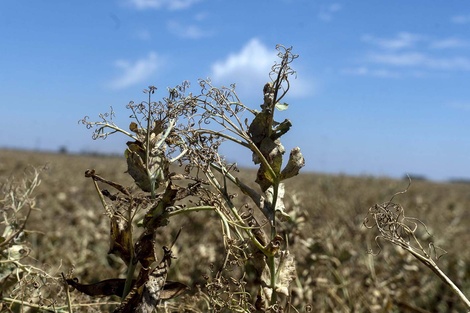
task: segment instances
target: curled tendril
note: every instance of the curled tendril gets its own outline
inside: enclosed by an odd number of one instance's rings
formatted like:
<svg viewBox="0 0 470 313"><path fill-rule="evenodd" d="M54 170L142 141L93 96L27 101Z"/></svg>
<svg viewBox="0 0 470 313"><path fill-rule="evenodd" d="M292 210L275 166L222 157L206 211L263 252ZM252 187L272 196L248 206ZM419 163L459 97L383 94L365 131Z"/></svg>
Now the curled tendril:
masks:
<svg viewBox="0 0 470 313"><path fill-rule="evenodd" d="M381 247L377 240L384 239L392 243L402 247L407 250L420 251L419 253L426 258L433 258L438 259L447 252L435 246L433 242L430 242L428 251L425 250L417 236L417 230L424 229L425 233L431 237L431 235L426 225L420 219L406 216L404 208L398 204L391 201L398 195L407 192L410 186L410 183L406 189L393 195L390 201L380 204L376 204L368 209L368 213L363 222L363 224L366 228L371 229L376 227L380 234L374 238L379 249L377 253L368 252L376 255L381 252ZM437 250L442 251L442 253L437 253Z"/></svg>
<svg viewBox="0 0 470 313"><path fill-rule="evenodd" d="M271 71L269 75L274 86L276 91L274 97L274 103L279 102L287 93L290 88L289 76L293 76L296 77L296 72L290 67L290 63L291 63L299 56L292 53L292 47L287 48L282 45L277 45L276 49L278 52L277 56L281 59L280 63L276 62L272 67ZM281 95L277 94L279 89L282 93Z"/></svg>

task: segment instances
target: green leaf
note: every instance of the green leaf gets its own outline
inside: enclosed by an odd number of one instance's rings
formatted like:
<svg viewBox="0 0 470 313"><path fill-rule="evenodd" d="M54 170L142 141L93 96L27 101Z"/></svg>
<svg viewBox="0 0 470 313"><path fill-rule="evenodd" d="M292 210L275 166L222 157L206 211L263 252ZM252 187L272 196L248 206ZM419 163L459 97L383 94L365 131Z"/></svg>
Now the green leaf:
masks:
<svg viewBox="0 0 470 313"><path fill-rule="evenodd" d="M278 101L275 105L275 106L279 111L283 111L288 109L288 104L284 102L285 103L279 103Z"/></svg>

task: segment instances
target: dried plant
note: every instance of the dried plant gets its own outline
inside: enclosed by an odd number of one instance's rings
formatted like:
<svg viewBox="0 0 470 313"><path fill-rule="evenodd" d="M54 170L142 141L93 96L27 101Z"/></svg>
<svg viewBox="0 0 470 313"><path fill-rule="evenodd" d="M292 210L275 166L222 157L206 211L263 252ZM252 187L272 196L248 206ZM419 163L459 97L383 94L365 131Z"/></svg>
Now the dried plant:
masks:
<svg viewBox="0 0 470 313"><path fill-rule="evenodd" d="M362 224L369 229L377 228L379 234L374 238L380 250L379 239L383 239L407 251L415 258L434 272L444 283L448 285L451 289L463 302L470 310L470 302L468 299L457 286L439 267L437 262L440 257L447 252L436 246L429 238L431 237L425 224L417 218L410 217L406 216L404 208L399 204L392 202L397 195L405 193L410 186L406 190L395 194L388 202L381 204L377 204L368 209L368 213ZM423 243L423 239L418 238L420 231L428 235L427 249ZM373 254L373 251L368 252Z"/></svg>
<svg viewBox="0 0 470 313"><path fill-rule="evenodd" d="M235 93L235 86L215 88L209 80L199 80L200 94L187 93L190 84L186 82L168 90L168 96L159 101L152 101L157 88L152 86L144 91L148 97L147 101L139 103L130 102L127 107L132 113L128 131L113 123L115 111L100 115L101 121L92 122L86 117L79 122L94 130L93 139L104 138L117 132L129 137L125 154L129 174L138 188L127 187L102 177L93 170L87 170L85 175L92 179L105 211L110 220L110 253L119 257L127 266L127 278L112 278L93 284L82 284L69 277L65 277L68 284L91 296L116 295L121 296L122 302L115 312L152 312L157 305L185 292L185 284L166 280L172 257L171 248L163 247L164 255L159 263L154 238L173 218L198 211L211 211L216 213L222 227L220 238L225 247L222 265L200 291L200 298L205 300L208 310L219 311L226 310L241 312L251 311L278 312L289 310L290 284L296 277L295 260L279 230L283 221L290 219L284 207L284 180L296 176L304 165L304 159L299 148L293 148L284 167L283 162L285 150L279 139L293 126L289 120L277 122L274 117L276 110L286 110L288 105L282 102L290 87L290 77L295 73L289 65L297 56L288 48L277 45L280 61L274 65L270 74L271 80L263 88L263 103L259 112L244 105ZM249 183L239 178L236 164L229 164L219 152L219 147L229 141L251 151L254 163L259 166L256 179L259 189L251 187ZM240 191L252 201L241 206L235 204L236 196ZM251 263L255 270L256 279L248 279L244 267ZM113 192L100 188L103 184L113 188ZM169 170L176 167L183 169L178 174Z"/></svg>
<svg viewBox="0 0 470 313"><path fill-rule="evenodd" d="M32 248L28 238L30 231L27 227L27 223L33 211L37 211L35 197L32 192L41 184L40 176L41 170L32 167L21 181L17 181L13 178L6 181L0 186L0 210L2 218L0 225L0 293L2 297L0 303L0 311L18 310L26 307L43 310L59 309L60 305L51 296L62 289L62 283L54 274L42 268L32 265L29 256Z"/></svg>

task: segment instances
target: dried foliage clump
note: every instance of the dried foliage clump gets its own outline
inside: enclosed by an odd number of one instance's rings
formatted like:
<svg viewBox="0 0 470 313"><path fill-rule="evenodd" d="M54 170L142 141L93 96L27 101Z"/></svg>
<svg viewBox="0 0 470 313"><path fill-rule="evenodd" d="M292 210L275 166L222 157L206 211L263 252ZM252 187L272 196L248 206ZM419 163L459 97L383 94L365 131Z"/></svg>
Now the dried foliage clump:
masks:
<svg viewBox="0 0 470 313"><path fill-rule="evenodd" d="M279 232L289 245L289 251L295 258L297 278L291 285L291 304L300 312L440 312L465 312L465 306L443 281L438 279L408 252L400 247L394 249L380 238L381 251L373 239L379 234L376 228L369 230L362 226L365 208L373 207L378 199L387 199L408 182L384 178L302 173L285 186L284 204L291 219L279 224ZM19 178L29 163L38 168L48 162L48 171L41 171L41 183L33 193L38 210L33 210L26 224L24 242L31 250L21 261L49 274L40 278L40 289L36 289L29 276L2 292L0 303L16 312L35 311L29 306L40 290L43 304L52 306L41 307L40 312L68 312L67 294L61 275L62 270L67 278L79 277L79 282L92 284L111 278L125 279L127 266L116 254L109 254L110 220L105 214L93 183L83 175L83 169L92 166L98 175L130 187L134 180L126 173L127 161L120 156L62 154L9 150L2 149L0 153L0 174L2 181L8 181L12 174ZM246 263L243 280L233 281L226 273L217 281L217 272L224 263L219 256L225 256L224 243L219 240L221 231L216 212L211 210L179 215L178 219L172 219L155 240L159 262L164 254L162 246L170 247L181 227L184 227L172 249L173 257L167 280L183 283L190 287L185 293L162 304L168 312L206 312L211 299L208 295L217 296L214 302L227 301L232 293L240 296L234 306L253 302L248 282L256 279L254 266ZM400 198L399 205L406 209L406 216L419 216L424 220L436 246L444 248L448 253L434 260L465 294L470 294L470 250L466 248L470 235L468 231L470 199L468 184L437 183L429 181L413 181L412 187ZM76 312L112 312L121 301L119 296L92 297L71 288L69 292L71 311ZM240 180L251 181L256 178L256 171L241 169L237 174ZM421 225L416 234L427 252L429 236ZM239 209L251 201L247 195L240 194L232 199ZM232 270L232 276L239 273L237 263L226 262ZM368 248L381 253L377 256L367 253ZM106 184L98 182L100 188L112 190ZM13 184L20 185L21 181L16 179ZM372 218L367 225L374 225ZM392 203L398 204L397 197Z"/></svg>
<svg viewBox="0 0 470 313"><path fill-rule="evenodd" d="M444 283L448 285L451 289L470 310L470 301L459 288L440 268L437 263L440 257L448 252L436 246L430 239L431 236L426 225L420 219L406 216L404 208L399 204L392 202L396 195L406 192L409 189L394 195L390 201L382 204L377 204L369 208L368 215L364 220L363 224L367 229L377 228L379 235L374 239L380 249L379 238L387 241L403 249L408 252L420 262L433 271ZM428 242L427 247L427 251L422 242L418 237L421 230L421 235L425 236ZM373 253L371 249L369 252Z"/></svg>
<svg viewBox="0 0 470 313"><path fill-rule="evenodd" d="M31 231L26 227L31 214L38 210L33 192L41 184L40 176L41 170L34 168L29 168L23 179L19 181L11 177L0 184L0 211L2 219L0 223L0 294L2 298L0 304L0 312L17 310L26 303L27 307L39 310L50 310L55 309L59 310L63 301L54 297L64 288L61 281L56 275L58 270L48 270L42 266L37 266L30 256L32 248L29 238Z"/></svg>
<svg viewBox="0 0 470 313"><path fill-rule="evenodd" d="M86 116L81 122L89 128L94 128L93 139L104 138L117 132L129 137L124 155L127 163L127 171L137 186L137 190L102 177L93 170L87 170L85 176L91 178L110 222L110 253L120 258L127 267L127 278L110 278L92 285L80 283L71 278L65 278L69 285L91 296L115 295L122 297L122 303L114 312L152 312L156 306L183 293L188 288L182 283L166 281L172 258L171 248L163 247L164 252L160 262L157 255L156 238L172 220L200 211L214 212L223 230L218 236L225 249L215 257L221 263L214 273L200 289L201 298L206 299L206 310L213 310L281 312L290 308L290 286L296 275L294 256L289 252L285 237L279 231L280 225L291 217L285 212L284 197L285 193L283 181L297 175L305 163L299 148L293 149L283 167L283 156L285 151L280 139L291 127L291 121L276 122L274 115L276 110L285 110L288 104L280 102L290 89L290 77L294 72L289 65L297 57L287 48L277 45L280 61L272 67L271 80L263 88L264 101L259 112L245 106L236 95L235 86L215 88L209 80L199 80L201 90L198 95L187 93L188 83L168 89L168 96L159 101L153 101L152 97L158 90L152 86L145 90L149 100L137 104L131 101L127 107L132 113L128 131L113 123L114 112L100 116L102 121L90 122ZM228 141L251 151L255 165L260 165L255 180L259 187L258 191L239 177L236 164L229 164L219 152L219 147ZM236 195L241 192L251 200L239 206L235 204ZM169 171L173 165L182 169L179 173ZM100 188L98 183L107 185L112 191ZM245 268L249 265L254 269L250 274ZM245 112L251 114L253 119L244 116Z"/></svg>

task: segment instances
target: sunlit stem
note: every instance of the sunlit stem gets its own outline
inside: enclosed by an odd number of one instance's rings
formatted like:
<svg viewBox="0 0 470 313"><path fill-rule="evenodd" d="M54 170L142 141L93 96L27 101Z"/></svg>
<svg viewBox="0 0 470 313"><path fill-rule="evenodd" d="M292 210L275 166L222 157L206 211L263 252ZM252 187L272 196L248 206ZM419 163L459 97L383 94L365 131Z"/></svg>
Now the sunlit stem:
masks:
<svg viewBox="0 0 470 313"><path fill-rule="evenodd" d="M415 257L422 263L432 270L440 279L449 286L452 290L465 304L468 309L470 309L470 301L463 293L455 284L437 265L430 257L425 257L417 252L410 246L407 247L401 246L406 250L412 254Z"/></svg>
<svg viewBox="0 0 470 313"><path fill-rule="evenodd" d="M151 122L151 94L153 93L153 89L151 87L148 93L148 114L147 118L146 139L146 150L145 148L146 155L145 166L150 183L151 198L155 200L155 181L152 177L149 166L150 158L150 150L151 132L150 128L152 123ZM126 279L126 283L127 285L127 281Z"/></svg>
<svg viewBox="0 0 470 313"><path fill-rule="evenodd" d="M122 298L123 301L129 293L132 287L132 284L135 270L137 263L138 262L135 262L134 252L132 248L132 250L131 257L127 271L125 284L123 293Z"/></svg>
<svg viewBox="0 0 470 313"><path fill-rule="evenodd" d="M132 287L133 277L134 279L134 274L137 263L135 259L135 254L133 240L133 232L131 231L129 232L130 240L131 244L129 248L130 250L130 258L128 267L127 271L125 284L122 297L122 300L124 300L130 291ZM132 211L132 206L133 208L132 201L131 202L129 206L127 222L128 224L127 228L130 230L132 229L133 218Z"/></svg>
<svg viewBox="0 0 470 313"><path fill-rule="evenodd" d="M111 134L117 133L121 133L133 139L134 140L138 140L137 137L126 131L113 124L100 122L98 122L93 124L100 126L101 126L98 130L98 131L103 133L102 135L99 135L95 138L98 138L110 135ZM109 128L113 130L113 131L108 133L104 133L104 130L105 128Z"/></svg>
<svg viewBox="0 0 470 313"><path fill-rule="evenodd" d="M216 210L216 207L214 206L197 206L195 207L191 207L178 210L170 212L168 212L168 216L170 217L178 215L183 214L194 212L205 211L209 211Z"/></svg>

